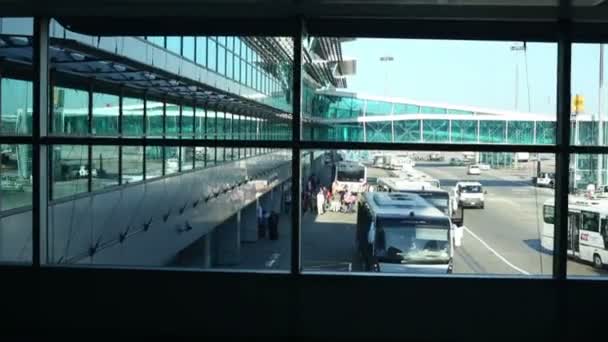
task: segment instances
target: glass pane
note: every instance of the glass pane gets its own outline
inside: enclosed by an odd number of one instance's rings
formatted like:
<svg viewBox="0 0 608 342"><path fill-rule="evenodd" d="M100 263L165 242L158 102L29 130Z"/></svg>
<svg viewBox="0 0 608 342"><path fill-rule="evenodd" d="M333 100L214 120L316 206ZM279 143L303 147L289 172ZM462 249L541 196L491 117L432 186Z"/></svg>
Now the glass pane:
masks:
<svg viewBox="0 0 608 342"><path fill-rule="evenodd" d="M568 208L567 243L567 252L570 259L567 266L568 276L596 276L607 277L606 263L608 265L608 215L606 209L608 205L607 197L608 189L606 185L608 180L608 155L602 154L570 154L570 192ZM548 204L545 226L550 228L554 227L554 210L552 205ZM545 239L548 246L553 244L553 235L548 232Z"/></svg>
<svg viewBox="0 0 608 342"><path fill-rule="evenodd" d="M234 68L233 64L234 56L232 53L227 53L226 59L227 61L226 67L227 69L227 77L231 79L234 79L234 75L233 74Z"/></svg>
<svg viewBox="0 0 608 342"><path fill-rule="evenodd" d="M206 118L205 109L201 107L197 107L195 110L195 136L197 139L201 139L205 138L206 129L205 122Z"/></svg>
<svg viewBox="0 0 608 342"><path fill-rule="evenodd" d="M32 258L32 212L31 208L32 202L32 182L31 177L32 147L27 145L0 144L0 263L24 263L31 264Z"/></svg>
<svg viewBox="0 0 608 342"><path fill-rule="evenodd" d="M185 171L193 169L194 157L194 148L192 147L181 147L181 171Z"/></svg>
<svg viewBox="0 0 608 342"><path fill-rule="evenodd" d="M147 100L146 106L147 126L147 135L151 137L159 137L163 135L164 129L164 118L163 114L164 110L163 108L164 106L162 102L159 102Z"/></svg>
<svg viewBox="0 0 608 342"><path fill-rule="evenodd" d="M195 167L197 169L203 168L207 167L207 159L209 158L206 151L208 147L195 147L194 153Z"/></svg>
<svg viewBox="0 0 608 342"><path fill-rule="evenodd" d="M0 135L29 135L32 131L32 99L33 95L32 82L7 78L2 78L0 86L1 92L0 102L1 106L0 111Z"/></svg>
<svg viewBox="0 0 608 342"><path fill-rule="evenodd" d="M122 146L122 184L126 184L143 180L144 166L144 147L140 146Z"/></svg>
<svg viewBox="0 0 608 342"><path fill-rule="evenodd" d="M143 111L144 113L143 107L144 103L142 99L125 97L123 100L122 135L125 136L135 136L139 137L143 136L144 120Z"/></svg>
<svg viewBox="0 0 608 342"><path fill-rule="evenodd" d="M0 212L11 209L28 206L32 206L32 149L31 145L14 145L2 144L0 147Z"/></svg>
<svg viewBox="0 0 608 342"><path fill-rule="evenodd" d="M196 63L201 64L199 65L206 66L207 64L207 38L205 37L197 37L196 40Z"/></svg>
<svg viewBox="0 0 608 342"><path fill-rule="evenodd" d="M149 36L148 35L147 40L159 46L164 48L165 46L165 37L163 36Z"/></svg>
<svg viewBox="0 0 608 342"><path fill-rule="evenodd" d="M147 146L145 149L146 157L145 175L146 179L150 179L159 177L163 175L163 147L157 146Z"/></svg>
<svg viewBox="0 0 608 342"><path fill-rule="evenodd" d="M608 141L608 125L606 124L608 108L607 93L604 79L605 75L604 64L608 60L605 54L605 44L572 44L571 88L572 92L571 143L577 145L587 145L606 146Z"/></svg>
<svg viewBox="0 0 608 342"><path fill-rule="evenodd" d="M86 135L89 130L89 101L88 92L80 90L58 87L53 87L53 109L52 132L56 134L67 135Z"/></svg>
<svg viewBox="0 0 608 342"><path fill-rule="evenodd" d="M433 274L506 275L523 276L552 274L552 252L543 248L543 206L554 201L554 189L540 181L539 174L555 172L555 160L552 155L543 155L516 153L484 153L417 151L358 151L354 150L322 151L304 151L302 158L302 256L304 271L359 272L376 272L402 274Z"/></svg>
<svg viewBox="0 0 608 342"><path fill-rule="evenodd" d="M217 47L216 42L213 38L208 38L207 45L208 43L207 65L210 70L217 71Z"/></svg>
<svg viewBox="0 0 608 342"><path fill-rule="evenodd" d="M113 95L98 93L93 93L93 119L92 134L102 136L118 136L119 109L119 97Z"/></svg>
<svg viewBox="0 0 608 342"><path fill-rule="evenodd" d="M183 138L192 139L194 132L194 114L193 107L183 106L182 109L182 115L181 124L182 134L181 134Z"/></svg>
<svg viewBox="0 0 608 342"><path fill-rule="evenodd" d="M181 37L172 36L166 38L166 48L171 51L179 55L181 55Z"/></svg>
<svg viewBox="0 0 608 342"><path fill-rule="evenodd" d="M178 147L164 147L165 159L164 157L165 163L165 170L164 174L167 175L178 173L180 169L180 152Z"/></svg>
<svg viewBox="0 0 608 342"><path fill-rule="evenodd" d="M171 138L177 138L179 135L180 124L179 126L180 118L180 105L169 103L167 103L166 108L166 116L165 120L166 130L165 136Z"/></svg>
<svg viewBox="0 0 608 342"><path fill-rule="evenodd" d="M53 199L58 199L64 197L86 192L88 191L88 178L90 170L88 156L88 147L80 145L56 145L51 147L51 163L52 167L51 171L53 180L51 193Z"/></svg>
<svg viewBox="0 0 608 342"><path fill-rule="evenodd" d="M220 74L223 75L227 75L226 66L226 52L225 48L220 46L218 49L217 69Z"/></svg>
<svg viewBox="0 0 608 342"><path fill-rule="evenodd" d="M194 37L183 37L183 56L188 59L192 61L196 60L195 59L194 53L195 55Z"/></svg>
<svg viewBox="0 0 608 342"><path fill-rule="evenodd" d="M92 191L108 187L119 185L119 150L118 146L92 146Z"/></svg>
<svg viewBox="0 0 608 342"><path fill-rule="evenodd" d="M324 64L316 60L314 68L305 64L303 82L302 91L304 116L316 118L303 124L304 139L345 141L344 127L363 125L365 141L381 142L444 143L555 144L557 47L556 43L401 39L342 39L330 37L317 37L302 42L308 53L328 62ZM342 60L333 62L326 52L329 47L342 51ZM315 68L324 68L327 77L321 78L314 73Z"/></svg>

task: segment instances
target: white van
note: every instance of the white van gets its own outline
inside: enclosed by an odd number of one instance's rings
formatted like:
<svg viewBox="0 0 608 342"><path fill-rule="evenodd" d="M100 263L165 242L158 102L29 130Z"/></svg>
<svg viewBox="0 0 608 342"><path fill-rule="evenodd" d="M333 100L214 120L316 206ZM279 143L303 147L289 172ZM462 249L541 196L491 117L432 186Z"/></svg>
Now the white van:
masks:
<svg viewBox="0 0 608 342"><path fill-rule="evenodd" d="M481 183L477 182L458 182L454 189L456 199L457 198L459 206L464 208L467 207L474 207L483 209L485 207L485 203L484 192Z"/></svg>

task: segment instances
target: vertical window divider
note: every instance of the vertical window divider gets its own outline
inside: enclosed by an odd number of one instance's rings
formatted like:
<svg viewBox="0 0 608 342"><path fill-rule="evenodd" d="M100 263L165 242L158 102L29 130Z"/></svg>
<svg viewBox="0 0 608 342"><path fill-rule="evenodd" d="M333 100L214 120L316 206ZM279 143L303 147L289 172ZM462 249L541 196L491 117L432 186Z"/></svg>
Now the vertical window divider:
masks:
<svg viewBox="0 0 608 342"><path fill-rule="evenodd" d="M208 139L207 127L208 123L207 115L208 111L207 108L208 102L205 102L203 108L204 112L203 127L203 131L201 136L206 140ZM205 146L204 151L204 158L203 163L204 161L204 166L202 167L206 168L207 166L207 158L208 146Z"/></svg>
<svg viewBox="0 0 608 342"><path fill-rule="evenodd" d="M119 115L118 134L121 139L123 136L123 105L124 91L124 87L121 86L120 90L119 99ZM122 172L123 166L123 155L122 157L123 149L123 145L119 143L118 148L118 184L122 186L122 180L123 176Z"/></svg>
<svg viewBox="0 0 608 342"><path fill-rule="evenodd" d="M94 137L93 129L94 125L93 124L93 97L94 99L93 92L94 88L92 82L90 82L88 90L88 115L89 119L88 124L88 133L90 137ZM87 174L87 192L91 193L92 189L92 172L93 174L92 165L92 145L88 143L87 150L88 148L87 154L88 162L87 160L88 165L86 167L88 171Z"/></svg>
<svg viewBox="0 0 608 342"><path fill-rule="evenodd" d="M567 27L563 27L564 31L563 36L558 42L557 85L557 140L558 150L556 168L556 186L555 211L559 216L555 219L553 270L553 278L560 280L564 280L567 276L567 244L568 210L569 166L570 128L570 95L571 87L570 83L571 75L571 42L570 38L567 34ZM561 23L562 26L569 25L566 23Z"/></svg>
<svg viewBox="0 0 608 342"><path fill-rule="evenodd" d="M197 124L196 120L197 106L196 100L192 105L192 135L191 139L197 139ZM192 149L193 156L192 165L192 170L196 169L196 146L191 146L193 147L188 147ZM196 47L195 50L196 52Z"/></svg>
<svg viewBox="0 0 608 342"><path fill-rule="evenodd" d="M147 170L146 157L146 151L147 147L146 140L148 128L147 107L147 93L148 92L144 91L143 96L143 133L144 143L142 147L143 158L142 167L142 178L144 181L147 179L146 174Z"/></svg>
<svg viewBox="0 0 608 342"><path fill-rule="evenodd" d="M301 182L301 103L302 69L302 41L304 38L304 22L302 18L298 18L298 25L294 33L293 39L294 55L292 73L293 71L293 79L292 124L292 184L291 188L292 194L292 218L291 262L290 273L294 276L301 274L301 209L301 198L300 194Z"/></svg>
<svg viewBox="0 0 608 342"><path fill-rule="evenodd" d="M166 106L167 102L166 98L164 99L163 100L163 116L162 114L163 120L163 125L162 136L163 142L166 138L166 125L167 127L166 120ZM161 147L161 176L165 176L166 173L165 168L166 161L165 160L166 151L164 143Z"/></svg>
<svg viewBox="0 0 608 342"><path fill-rule="evenodd" d="M49 31L50 19L46 17L34 17L33 32L33 91L32 148L33 152L32 165L32 178L33 182L32 199L32 265L35 269L39 269L42 263L42 253L41 236L43 231L48 234L47 228L48 208L48 188L49 180L47 179L49 162L47 145L43 145L41 139L48 134L49 100ZM51 250L48 245L50 239L45 239L46 243L45 249L46 255Z"/></svg>
<svg viewBox="0 0 608 342"><path fill-rule="evenodd" d="M183 159L182 152L183 146L182 142L183 134L183 100L180 100L179 108L178 127L178 139L180 142L177 153L178 159L178 172L182 172L182 157Z"/></svg>

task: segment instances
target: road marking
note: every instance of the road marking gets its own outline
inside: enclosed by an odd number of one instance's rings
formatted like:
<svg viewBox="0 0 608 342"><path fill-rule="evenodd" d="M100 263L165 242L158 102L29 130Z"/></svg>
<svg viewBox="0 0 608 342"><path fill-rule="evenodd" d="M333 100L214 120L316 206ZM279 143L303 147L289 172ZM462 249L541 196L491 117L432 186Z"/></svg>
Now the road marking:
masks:
<svg viewBox="0 0 608 342"><path fill-rule="evenodd" d="M510 262L504 257L491 247L484 241L474 233L466 227L463 226L464 229L481 243L491 252L497 257L510 267L515 270L525 275L530 275L530 273L516 266Z"/></svg>
<svg viewBox="0 0 608 342"><path fill-rule="evenodd" d="M276 262L280 256L280 254L278 253L273 253L269 259L265 264L266 268L271 268Z"/></svg>

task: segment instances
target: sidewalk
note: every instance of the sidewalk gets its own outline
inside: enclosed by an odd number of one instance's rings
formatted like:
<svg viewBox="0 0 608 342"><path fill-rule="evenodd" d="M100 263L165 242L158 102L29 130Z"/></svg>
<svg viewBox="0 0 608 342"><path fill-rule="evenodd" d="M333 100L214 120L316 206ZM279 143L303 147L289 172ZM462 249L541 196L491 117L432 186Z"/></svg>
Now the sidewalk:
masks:
<svg viewBox="0 0 608 342"><path fill-rule="evenodd" d="M258 270L281 270L288 271L290 268L292 227L291 226L291 213L281 212L279 220L279 239L274 241L268 239L268 231L265 237L255 242L245 242L241 243L241 264L229 267L235 269ZM302 233L308 227L313 224L317 217L316 213L309 211L303 214L301 221ZM318 175L322 185L326 185L331 184L331 165L325 165Z"/></svg>

